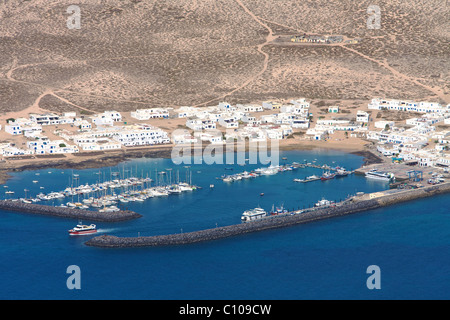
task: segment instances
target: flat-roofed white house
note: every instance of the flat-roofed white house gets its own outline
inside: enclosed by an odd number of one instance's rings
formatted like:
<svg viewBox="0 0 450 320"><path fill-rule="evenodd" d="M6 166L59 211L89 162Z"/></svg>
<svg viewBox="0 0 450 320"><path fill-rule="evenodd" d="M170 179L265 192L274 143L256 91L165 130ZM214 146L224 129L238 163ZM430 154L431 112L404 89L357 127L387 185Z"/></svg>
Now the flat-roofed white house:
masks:
<svg viewBox="0 0 450 320"><path fill-rule="evenodd" d="M194 132L194 137L196 137L202 141L207 141L213 144L223 144L224 142L222 133L218 130L206 130L208 131L200 132Z"/></svg>
<svg viewBox="0 0 450 320"><path fill-rule="evenodd" d="M146 120L160 118L166 119L169 118L169 112L167 109L163 108L150 108L146 109L138 109L135 111L130 113L131 117L132 117L138 120Z"/></svg>
<svg viewBox="0 0 450 320"><path fill-rule="evenodd" d="M370 118L370 114L369 113L362 110L358 110L356 116L356 122L364 123L368 123Z"/></svg>
<svg viewBox="0 0 450 320"><path fill-rule="evenodd" d="M76 119L74 122L74 126L78 127L80 129L78 130L84 131L92 129L92 124L88 121L84 119Z"/></svg>
<svg viewBox="0 0 450 320"><path fill-rule="evenodd" d="M10 124L5 125L5 132L10 134L13 135L21 135L22 133L22 129L20 124L12 123L8 123Z"/></svg>
<svg viewBox="0 0 450 320"><path fill-rule="evenodd" d="M188 119L186 122L186 126L191 129L195 131L198 131L210 129L216 129L216 124L214 121L207 119Z"/></svg>
<svg viewBox="0 0 450 320"><path fill-rule="evenodd" d="M270 101L265 101L262 103L262 107L265 109L270 110L277 110L281 108L282 104L278 102Z"/></svg>
<svg viewBox="0 0 450 320"><path fill-rule="evenodd" d="M114 126L114 121L112 118L105 115L99 114L99 115L92 117L91 116L92 123L93 123L98 126Z"/></svg>
<svg viewBox="0 0 450 320"><path fill-rule="evenodd" d="M148 145L163 144L170 143L170 139L168 136L167 132L155 127L148 126L146 127L140 127L136 129L126 128L113 136L113 139L119 142L125 146L139 146Z"/></svg>
<svg viewBox="0 0 450 320"><path fill-rule="evenodd" d="M331 113L338 113L339 111L339 106L329 106L328 108L328 112Z"/></svg>
<svg viewBox="0 0 450 320"><path fill-rule="evenodd" d="M218 122L220 126L227 128L237 128L239 127L239 123L235 120L236 119L232 117L228 117L226 118L220 118Z"/></svg>
<svg viewBox="0 0 450 320"><path fill-rule="evenodd" d="M47 137L43 137L40 139L32 141L28 141L27 144L28 149L32 150L36 154L63 154L74 153L79 152L78 146L67 145L64 140L56 140L50 141Z"/></svg>
<svg viewBox="0 0 450 320"><path fill-rule="evenodd" d="M247 104L243 105L241 104L237 104L236 106L237 110L246 113L257 112L261 112L263 111L263 107L261 105Z"/></svg>
<svg viewBox="0 0 450 320"><path fill-rule="evenodd" d="M297 117L293 119L292 118L291 124L292 128L304 129L308 129L310 125L310 123L309 119L305 118Z"/></svg>

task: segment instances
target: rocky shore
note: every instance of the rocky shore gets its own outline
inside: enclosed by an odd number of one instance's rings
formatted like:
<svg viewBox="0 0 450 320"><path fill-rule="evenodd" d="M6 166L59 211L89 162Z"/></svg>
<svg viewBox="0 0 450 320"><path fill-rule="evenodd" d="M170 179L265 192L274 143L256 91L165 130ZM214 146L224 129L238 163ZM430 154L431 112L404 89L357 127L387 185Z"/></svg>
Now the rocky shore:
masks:
<svg viewBox="0 0 450 320"><path fill-rule="evenodd" d="M29 204L18 201L4 200L0 200L0 210L13 211L22 213L35 214L82 220L105 222L116 222L125 221L142 217L141 215L135 212L131 211L104 212L58 207L36 204Z"/></svg>
<svg viewBox="0 0 450 320"><path fill-rule="evenodd" d="M364 200L357 197L339 206L320 209L305 213L283 216L277 216L270 218L234 225L186 233L145 237L121 237L104 235L93 238L85 243L86 245L107 248L141 247L183 245L206 241L210 241L235 236L243 235L248 233L290 226L328 218L346 215L378 208L416 199L450 192L450 183L423 187L422 188L385 193L381 192L373 194Z"/></svg>

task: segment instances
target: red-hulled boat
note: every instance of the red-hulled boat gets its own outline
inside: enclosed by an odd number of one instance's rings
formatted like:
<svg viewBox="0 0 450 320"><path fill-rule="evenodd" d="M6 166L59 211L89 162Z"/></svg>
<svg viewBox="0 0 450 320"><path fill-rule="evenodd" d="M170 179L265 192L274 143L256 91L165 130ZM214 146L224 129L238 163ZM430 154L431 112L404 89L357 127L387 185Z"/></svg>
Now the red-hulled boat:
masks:
<svg viewBox="0 0 450 320"><path fill-rule="evenodd" d="M326 172L321 176L321 180L323 181L333 179L336 175L336 174L328 172Z"/></svg>
<svg viewBox="0 0 450 320"><path fill-rule="evenodd" d="M96 226L95 224L87 225L78 224L77 226L72 229L68 231L70 235L82 235L96 233L97 231Z"/></svg>

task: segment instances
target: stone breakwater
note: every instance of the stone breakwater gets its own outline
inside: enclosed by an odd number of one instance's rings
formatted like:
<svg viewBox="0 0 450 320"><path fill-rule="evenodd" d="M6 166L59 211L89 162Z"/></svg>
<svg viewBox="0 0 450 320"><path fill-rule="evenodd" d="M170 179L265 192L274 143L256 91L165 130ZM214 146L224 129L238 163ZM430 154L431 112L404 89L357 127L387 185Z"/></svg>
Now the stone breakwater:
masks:
<svg viewBox="0 0 450 320"><path fill-rule="evenodd" d="M100 212L94 211L51 206L36 204L29 204L18 201L2 200L0 203L0 209L2 210L19 212L24 213L36 214L59 217L66 218L71 218L80 220L84 220L104 222L116 222L134 219L142 217L141 215L135 212L126 210L127 211L107 212Z"/></svg>
<svg viewBox="0 0 450 320"><path fill-rule="evenodd" d="M364 200L356 198L338 206L319 209L294 215L278 216L246 223L192 232L186 233L154 236L136 237L121 237L104 235L93 238L85 243L85 245L108 248L139 247L158 246L181 245L189 244L206 241L210 241L260 231L291 226L303 223L365 211L429 196L450 192L450 183L440 184L442 185L429 186L417 189L408 190L393 192L370 199Z"/></svg>

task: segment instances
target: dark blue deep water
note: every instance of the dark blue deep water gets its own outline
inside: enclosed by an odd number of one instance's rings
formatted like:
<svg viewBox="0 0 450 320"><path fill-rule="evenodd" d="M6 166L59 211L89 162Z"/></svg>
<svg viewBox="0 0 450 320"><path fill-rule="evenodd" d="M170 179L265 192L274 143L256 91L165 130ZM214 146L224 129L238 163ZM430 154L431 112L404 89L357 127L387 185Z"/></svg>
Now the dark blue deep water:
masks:
<svg viewBox="0 0 450 320"><path fill-rule="evenodd" d="M171 247L128 249L102 249L84 246L84 242L93 236L70 237L66 231L79 222L73 220L0 211L0 299L282 299L287 300L310 299L450 299L450 224L449 195L418 200L391 207L303 225L192 245ZM117 223L97 223L100 233L121 236L152 235L185 232L239 223L242 212L259 205L269 211L273 205L283 205L288 209L308 207L322 198L338 201L359 191L370 192L387 189L387 184L367 181L363 176L354 175L325 182L318 181L305 184L295 183L293 179L323 172L319 169L307 168L249 180L226 183L216 179L223 174L253 169L263 165L190 165L189 169L181 165L174 165L170 159L137 159L112 168L81 170L62 170L50 169L15 173L0 193L3 199L5 190L14 190L16 197L22 197L26 187L28 195L65 189L71 182L72 174L79 174L79 183L95 183L100 177L109 178L111 172L118 171L126 174L145 175L172 168L172 179L185 180L187 169L192 173L192 182L204 189L178 195L149 199L142 203L128 203L128 208L142 214L142 218L133 221ZM356 170L364 160L359 156L331 151L291 151L282 153L288 162L314 162L320 164L339 165ZM81 271L81 289L68 290L66 268L71 265L78 265ZM368 290L366 268L376 264L380 269L381 289Z"/></svg>

